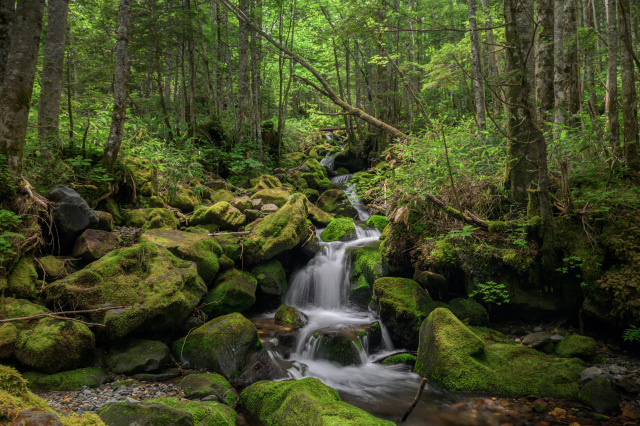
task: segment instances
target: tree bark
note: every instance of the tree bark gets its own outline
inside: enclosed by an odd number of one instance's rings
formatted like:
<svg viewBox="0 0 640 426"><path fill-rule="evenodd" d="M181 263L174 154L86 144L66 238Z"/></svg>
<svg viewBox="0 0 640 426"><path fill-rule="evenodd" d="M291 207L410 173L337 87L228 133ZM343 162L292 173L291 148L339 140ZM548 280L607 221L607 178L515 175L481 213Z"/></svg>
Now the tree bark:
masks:
<svg viewBox="0 0 640 426"><path fill-rule="evenodd" d="M556 127L554 131L554 137L560 134L559 126L564 125L564 115L562 111L565 104L565 90L564 77L565 77L563 61L563 45L564 6L564 0L554 0L554 87L554 105L555 109L554 120Z"/></svg>
<svg viewBox="0 0 640 426"><path fill-rule="evenodd" d="M40 97L38 111L38 135L41 143L50 144L54 143L58 137L59 117L60 100L62 91L63 69L65 50L68 11L69 7L68 0L49 0L48 7L48 22L44 50L43 69L42 73Z"/></svg>
<svg viewBox="0 0 640 426"><path fill-rule="evenodd" d="M492 27L493 27L491 15L491 10L489 0L481 0L482 8L483 12L486 16L485 27L489 28L486 32L486 39L488 51L488 67L487 67L490 79L490 83L497 80L499 76L499 65L495 51L496 49L496 42ZM501 102L497 94L501 89L496 86L496 89L491 91L492 107L493 115L497 117L500 113Z"/></svg>
<svg viewBox="0 0 640 426"><path fill-rule="evenodd" d="M258 144L259 160L262 161L263 157L263 144L261 124L262 120L261 74L261 48L262 50L261 37L254 31L252 31L250 48L251 52L251 85L253 106L252 109L253 113L252 120L252 127L251 138ZM262 0L254 0L252 8L253 21L260 27L262 26Z"/></svg>
<svg viewBox="0 0 640 426"><path fill-rule="evenodd" d="M475 0L468 0L468 6L469 24L471 45L472 57L473 81L476 115L476 122L480 131L486 130L486 111L485 96L484 81L481 66L480 53L480 49L477 30L476 15L476 4Z"/></svg>
<svg viewBox="0 0 640 426"><path fill-rule="evenodd" d="M15 0L0 0L0 87L1 89L7 63L7 59L9 54L10 46L12 24L15 16Z"/></svg>
<svg viewBox="0 0 640 426"><path fill-rule="evenodd" d="M636 86L632 54L633 50L631 38L631 12L629 0L619 0L619 27L620 49L620 64L624 134L624 148L626 165L632 170L637 171L640 169L640 162L637 149L638 141L638 130L636 96Z"/></svg>
<svg viewBox="0 0 640 426"><path fill-rule="evenodd" d="M541 28L538 33L536 51L536 102L538 106L537 115L538 126L542 129L547 129L546 123L552 120L550 114L554 107L554 81L548 76L553 75L554 64L553 45L553 31L554 17L553 0L538 0L537 7L537 11L538 23Z"/></svg>
<svg viewBox="0 0 640 426"><path fill-rule="evenodd" d="M114 102L109 137L104 152L102 161L105 167L109 172L113 171L122 141L123 131L126 113L126 107L128 68L128 56L127 52L128 48L130 19L131 0L120 0L119 17L119 23L117 35L116 50L116 58L114 82Z"/></svg>
<svg viewBox="0 0 640 426"><path fill-rule="evenodd" d="M605 100L605 111L607 115L607 120L606 133L610 135L610 144L614 158L613 161L620 155L619 148L620 144L619 139L620 130L619 128L617 84L618 74L618 60L617 62L618 48L617 15L617 0L606 0L607 36L608 51L607 68L607 90Z"/></svg>
<svg viewBox="0 0 640 426"><path fill-rule="evenodd" d="M238 65L237 88L238 110L238 119L236 132L238 141L242 141L250 137L250 123L252 119L251 79L250 75L251 65L250 61L249 40L250 27L246 22L240 19L239 21L238 42ZM238 5L239 8L245 16L249 16L249 0L239 0Z"/></svg>
<svg viewBox="0 0 640 426"><path fill-rule="evenodd" d="M565 97L563 106L570 115L566 121L567 125L574 127L579 122L574 116L578 114L580 110L580 102L579 85L580 79L578 55L577 11L576 0L565 0L564 9L563 38L563 61L564 75L563 80Z"/></svg>
<svg viewBox="0 0 640 426"><path fill-rule="evenodd" d="M15 176L20 176L22 169L22 162L27 126L28 116L34 81L44 9L44 0L23 0L18 3L14 20L9 53L7 59L3 83L0 89L0 144L0 153L6 157L9 169Z"/></svg>

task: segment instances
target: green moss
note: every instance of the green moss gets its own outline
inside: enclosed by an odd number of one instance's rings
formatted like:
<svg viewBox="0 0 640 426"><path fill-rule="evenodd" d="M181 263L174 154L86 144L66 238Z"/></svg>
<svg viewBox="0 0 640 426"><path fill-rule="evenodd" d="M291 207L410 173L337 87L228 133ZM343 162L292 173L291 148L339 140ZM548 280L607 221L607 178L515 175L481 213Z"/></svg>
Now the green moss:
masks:
<svg viewBox="0 0 640 426"><path fill-rule="evenodd" d="M226 202L231 203L234 198L234 196L232 193L225 189L220 189L214 192L213 192L209 198L215 203L222 201Z"/></svg>
<svg viewBox="0 0 640 426"><path fill-rule="evenodd" d="M486 344L482 339L462 323L449 310L440 308L433 311L423 323L420 332L420 345L415 370L419 374L434 380L446 388L455 391L475 391L490 392L505 396L520 396L525 395L548 396L577 399L581 371L586 365L577 359L560 359L514 343L507 344L501 343Z"/></svg>
<svg viewBox="0 0 640 426"><path fill-rule="evenodd" d="M93 388L110 381L110 377L106 371L100 368L94 367L88 367L51 374L46 374L35 372L28 372L23 375L29 382L28 386L31 390L39 392L52 392L74 390L85 386Z"/></svg>
<svg viewBox="0 0 640 426"><path fill-rule="evenodd" d="M339 217L353 218L357 213L357 212L350 202L344 191L337 189L329 189L324 191L316 202L317 207L326 212L334 214Z"/></svg>
<svg viewBox="0 0 640 426"><path fill-rule="evenodd" d="M366 306L370 303L372 296L372 286L365 280L364 276L360 276L355 283L355 287L350 290L349 297L350 301L362 306Z"/></svg>
<svg viewBox="0 0 640 426"><path fill-rule="evenodd" d="M38 287L38 275L35 266L33 256L29 255L26 255L21 257L17 263L15 264L8 277L8 285L4 293L9 296L20 298L36 298Z"/></svg>
<svg viewBox="0 0 640 426"><path fill-rule="evenodd" d="M264 263L262 263L252 268L251 273L257 278L258 287L263 295L272 296L281 296L286 292L287 286L286 273L281 263L277 260L273 259Z"/></svg>
<svg viewBox="0 0 640 426"><path fill-rule="evenodd" d="M308 199L310 202L314 202L319 198L320 194L318 190L310 188L308 188L301 191Z"/></svg>
<svg viewBox="0 0 640 426"><path fill-rule="evenodd" d="M363 348L356 334L345 331L333 332L321 332L314 333L313 337L320 340L318 350L314 355L317 357L323 358L343 366L355 365L360 364L360 352Z"/></svg>
<svg viewBox="0 0 640 426"><path fill-rule="evenodd" d="M158 172L157 168L150 160L133 157L127 157L122 160L122 164L126 171L130 173L134 180L137 191L144 196L153 196L158 194Z"/></svg>
<svg viewBox="0 0 640 426"><path fill-rule="evenodd" d="M448 307L455 316L462 321L467 324L481 326L489 324L489 316L485 308L473 299L455 298L449 302Z"/></svg>
<svg viewBox="0 0 640 426"><path fill-rule="evenodd" d="M457 250L448 240L440 240L435 243L434 246L429 255L428 261L431 266L437 269L446 270L456 263L457 259Z"/></svg>
<svg viewBox="0 0 640 426"><path fill-rule="evenodd" d="M384 365L404 364L408 365L412 367L416 364L416 356L409 354L396 354L398 355L393 355L386 358L380 363Z"/></svg>
<svg viewBox="0 0 640 426"><path fill-rule="evenodd" d="M270 175L262 175L258 178L251 180L252 189L254 192L265 189L278 188L282 186L281 181L277 177Z"/></svg>
<svg viewBox="0 0 640 426"><path fill-rule="evenodd" d="M488 228L489 232L496 233L503 233L507 231L508 227L506 223L502 221L489 221L488 224Z"/></svg>
<svg viewBox="0 0 640 426"><path fill-rule="evenodd" d="M49 312L49 310L43 306L34 303L27 300L8 297L2 299L2 303L0 303L0 319L27 317ZM15 323L18 328L22 330L22 326L30 322L20 322ZM31 321L30 324L34 324L38 321Z"/></svg>
<svg viewBox="0 0 640 426"><path fill-rule="evenodd" d="M283 189L264 189L254 193L251 197L251 199L261 199L264 204L274 204L281 208L286 202L291 195L290 191Z"/></svg>
<svg viewBox="0 0 640 426"><path fill-rule="evenodd" d="M303 326L307 323L307 317L298 310L297 308L285 305L281 305L276 312L274 317L275 321L283 322L283 323L287 324L293 328L299 328Z"/></svg>
<svg viewBox="0 0 640 426"><path fill-rule="evenodd" d="M192 190L181 185L177 185L176 190L170 193L167 201L172 207L176 207L184 212L192 212L199 203L197 198Z"/></svg>
<svg viewBox="0 0 640 426"><path fill-rule="evenodd" d="M53 279L62 277L68 274L65 265L63 261L51 255L38 259L38 265L42 268L45 278Z"/></svg>
<svg viewBox="0 0 640 426"><path fill-rule="evenodd" d="M184 392L186 397L190 399L202 399L208 396L213 395L217 397L219 401L231 407L235 407L239 398L236 392L225 378L218 374L210 373L196 374L190 374L180 381L178 385Z"/></svg>
<svg viewBox="0 0 640 426"><path fill-rule="evenodd" d="M202 310L209 315L219 316L235 312L241 312L252 306L256 300L255 294L257 287L257 281L255 277L248 272L231 269L220 274L217 278L212 290L208 292L203 302L203 306Z"/></svg>
<svg viewBox="0 0 640 426"><path fill-rule="evenodd" d="M321 177L321 178L325 178L327 177L327 173L325 168L318 160L314 159L309 159L304 162L305 166L309 167L310 171L315 174Z"/></svg>
<svg viewBox="0 0 640 426"><path fill-rule="evenodd" d="M367 226L373 227L381 231L388 225L390 221L389 220L386 216L378 215L372 215L366 222Z"/></svg>
<svg viewBox="0 0 640 426"><path fill-rule="evenodd" d="M246 216L226 201L221 201L205 209L200 209L193 214L190 221L191 225L208 225L212 224L218 226L222 229L236 229L246 222Z"/></svg>
<svg viewBox="0 0 640 426"><path fill-rule="evenodd" d="M235 426L236 422L236 412L231 408L218 402L208 401L189 401L181 400L176 397L168 397L164 398L158 398L145 400L145 402L149 402L165 404L171 407L190 413L193 417L194 423L203 426Z"/></svg>
<svg viewBox="0 0 640 426"><path fill-rule="evenodd" d="M161 228L176 229L179 222L170 210L162 208L150 208L148 209L141 209L129 211L125 213L123 219L126 226L141 228L144 230Z"/></svg>
<svg viewBox="0 0 640 426"><path fill-rule="evenodd" d="M314 225L319 226L327 226L330 222L334 220L333 216L320 209L311 202L309 200L307 203L308 217Z"/></svg>
<svg viewBox="0 0 640 426"><path fill-rule="evenodd" d="M587 361L593 360L597 353L597 342L592 338L587 336L577 335L571 335L566 337L557 344L555 348L555 353L563 357L577 357Z"/></svg>
<svg viewBox="0 0 640 426"><path fill-rule="evenodd" d="M14 369L8 366L0 365L0 407L13 407L17 409L38 408L47 409L47 402L30 392L27 387L27 381ZM0 409L0 422L10 420L2 416L5 416Z"/></svg>
<svg viewBox="0 0 640 426"><path fill-rule="evenodd" d="M389 273L389 269L383 260L382 256L378 250L377 246L369 246L351 249L349 251L351 262L351 277L352 281L357 281L361 275L365 278L366 282L372 285L374 281L385 276Z"/></svg>
<svg viewBox="0 0 640 426"><path fill-rule="evenodd" d="M338 175L345 175L349 174L349 170L343 167L341 167L337 169L336 168L335 173Z"/></svg>
<svg viewBox="0 0 640 426"><path fill-rule="evenodd" d="M311 418L318 424L327 425L357 425L361 426L376 425L393 425L393 423L376 418L362 410L341 401L336 391L323 384L320 380L313 378L304 378L306 379L275 382L263 381L255 383L241 393L240 404L267 426L284 425L295 425L308 424Z"/></svg>
<svg viewBox="0 0 640 426"><path fill-rule="evenodd" d="M321 234L323 241L329 242L333 241L344 240L355 237L355 226L353 220L348 218L338 218L329 223L326 227Z"/></svg>
<svg viewBox="0 0 640 426"><path fill-rule="evenodd" d="M300 191L308 188L309 187L307 181L303 178L301 177L295 181L294 184L295 188Z"/></svg>

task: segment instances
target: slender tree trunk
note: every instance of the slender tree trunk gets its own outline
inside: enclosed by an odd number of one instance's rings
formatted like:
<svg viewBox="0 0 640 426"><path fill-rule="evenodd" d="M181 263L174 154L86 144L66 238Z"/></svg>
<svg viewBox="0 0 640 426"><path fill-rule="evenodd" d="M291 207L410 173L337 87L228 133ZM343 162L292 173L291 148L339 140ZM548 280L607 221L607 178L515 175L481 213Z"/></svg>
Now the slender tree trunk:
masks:
<svg viewBox="0 0 640 426"><path fill-rule="evenodd" d="M586 75L586 83L583 88L583 99L587 99L587 107L594 118L597 106L597 98L595 88L595 72L594 55L588 48L584 48L584 53L585 57L584 64ZM595 31L595 26L593 10L590 5L590 0L582 0L583 4L584 26Z"/></svg>
<svg viewBox="0 0 640 426"><path fill-rule="evenodd" d="M564 41L563 35L564 15L564 0L554 0L554 88L554 105L555 109L554 122L556 128L554 132L554 137L560 134L559 126L563 126L565 121L562 110L565 106L565 85L564 80L565 76L563 59L564 57L563 51Z"/></svg>
<svg viewBox="0 0 640 426"><path fill-rule="evenodd" d="M128 56L127 51L128 47L131 0L120 0L119 17L119 25L117 34L116 53L116 59L114 83L114 104L111 124L109 136L103 157L103 164L108 171L112 172L114 168L122 141L123 131L126 113L126 101L127 93L126 88L128 73Z"/></svg>
<svg viewBox="0 0 640 426"><path fill-rule="evenodd" d="M165 98L165 92L162 81L162 77L160 65L160 60L159 47L156 43L155 56L155 68L156 78L155 78L158 89L158 92L160 99L161 110L163 115L163 120L167 129L168 142L174 143L174 137L169 118L169 113L167 109Z"/></svg>
<svg viewBox="0 0 640 426"><path fill-rule="evenodd" d="M565 123L571 126L576 126L579 122L575 116L580 112L580 93L579 89L580 79L578 53L577 11L576 0L565 0L564 9L563 42L563 59L564 75L563 79L565 100L563 106L570 115Z"/></svg>
<svg viewBox="0 0 640 426"><path fill-rule="evenodd" d="M255 31L251 31L251 42L250 46L251 52L251 77L253 110L251 138L258 144L259 160L262 161L263 157L263 144L261 124L262 120L261 89L261 53L261 37ZM253 19L257 26L262 27L262 0L255 0L252 5Z"/></svg>
<svg viewBox="0 0 640 426"><path fill-rule="evenodd" d="M496 42L493 30L489 29L486 32L486 39L488 51L488 72L491 84L492 81L497 81L499 76L499 65L495 51L496 49ZM494 90L491 91L492 107L493 115L497 117L500 113L500 109L501 103L499 98L496 93L500 93L500 89L496 86ZM481 0L483 12L486 16L485 27L490 28L493 26L491 15L491 10L489 0Z"/></svg>
<svg viewBox="0 0 640 426"><path fill-rule="evenodd" d="M476 4L475 0L468 0L468 7L469 23L472 57L473 81L476 115L476 120L479 130L486 130L486 113L485 96L484 81L481 67L480 54L480 47L478 38L476 18Z"/></svg>
<svg viewBox="0 0 640 426"><path fill-rule="evenodd" d="M607 36L608 51L607 68L607 90L605 100L605 109L607 116L607 120L606 133L610 135L610 144L614 158L614 161L620 155L619 148L620 144L619 139L620 130L619 128L618 105L618 82L618 60L617 62L618 48L617 15L617 0L606 0L607 29L608 27Z"/></svg>
<svg viewBox="0 0 640 426"><path fill-rule="evenodd" d="M638 157L638 125L636 95L636 89L633 59L632 54L633 49L631 37L631 12L629 0L619 0L619 15L620 61L621 82L623 115L624 127L624 150L626 163L629 168L634 171L640 170L640 161Z"/></svg>
<svg viewBox="0 0 640 426"><path fill-rule="evenodd" d="M253 114L252 115L253 108L251 96L251 75L250 77L251 63L249 45L249 41L250 27L243 21L239 20L238 43L238 67L237 86L238 108L238 120L236 132L238 140L244 140L251 137L250 126ZM240 0L238 4L239 9L247 16L250 16L249 6L250 4L249 0Z"/></svg>
<svg viewBox="0 0 640 426"><path fill-rule="evenodd" d="M194 39L197 35L192 26L187 39L189 83L188 81L188 96L187 103L189 112L188 131L189 138L195 139L197 128L197 121L195 103L196 67L195 62ZM199 19L195 15L194 10L192 9L190 0L186 0L186 6L191 18L195 20Z"/></svg>
<svg viewBox="0 0 640 426"><path fill-rule="evenodd" d="M15 0L0 0L0 89L2 86L3 80L7 63L7 59L9 54L10 46L12 24L15 16Z"/></svg>
<svg viewBox="0 0 640 426"><path fill-rule="evenodd" d="M48 0L48 22L44 50L43 66L38 114L38 135L41 143L52 145L58 137L59 115L60 102L62 90L63 70L67 25L67 19L69 7L68 0Z"/></svg>
<svg viewBox="0 0 640 426"><path fill-rule="evenodd" d="M3 83L0 91L0 151L6 158L9 169L14 175L19 176L22 170L22 160L24 149L30 103L32 94L37 61L44 9L44 0L23 0L18 3L15 16Z"/></svg>
<svg viewBox="0 0 640 426"><path fill-rule="evenodd" d="M538 112L537 116L538 126L542 129L548 129L546 123L551 121L551 112L554 107L554 86L553 79L548 77L553 74L554 65L553 44L553 29L554 17L553 0L538 0L537 7L537 12L538 22L540 27L537 38L536 61L536 102L538 106Z"/></svg>

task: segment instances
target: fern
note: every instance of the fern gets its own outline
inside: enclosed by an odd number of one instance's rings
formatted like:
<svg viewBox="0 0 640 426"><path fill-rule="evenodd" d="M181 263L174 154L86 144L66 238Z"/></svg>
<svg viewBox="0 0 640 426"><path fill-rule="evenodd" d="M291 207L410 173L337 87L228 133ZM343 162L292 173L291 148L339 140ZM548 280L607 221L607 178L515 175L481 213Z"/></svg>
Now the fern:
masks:
<svg viewBox="0 0 640 426"><path fill-rule="evenodd" d="M628 329L627 327L623 332L623 340L627 341L628 342L635 342L640 341L640 328L636 327L635 325L631 325Z"/></svg>

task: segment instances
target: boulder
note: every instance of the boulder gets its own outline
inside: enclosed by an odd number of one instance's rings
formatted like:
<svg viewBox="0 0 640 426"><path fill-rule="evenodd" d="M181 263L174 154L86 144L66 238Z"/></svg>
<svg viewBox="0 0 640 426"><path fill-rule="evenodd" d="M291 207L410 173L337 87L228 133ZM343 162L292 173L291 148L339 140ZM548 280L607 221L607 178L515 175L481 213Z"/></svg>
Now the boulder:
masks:
<svg viewBox="0 0 640 426"><path fill-rule="evenodd" d="M18 342L19 332L15 325L11 323L5 323L0 326L0 359L4 359L12 357L14 355Z"/></svg>
<svg viewBox="0 0 640 426"><path fill-rule="evenodd" d="M275 188L273 189L264 189L254 193L251 197L253 199L261 199L264 204L274 204L279 207L281 207L286 203L287 199L291 196L291 192L283 188Z"/></svg>
<svg viewBox="0 0 640 426"><path fill-rule="evenodd" d="M4 294L17 298L34 299L37 295L38 291L42 284L38 279L38 274L35 265L33 256L30 254L26 254L19 259L12 269L8 277L6 289L4 289Z"/></svg>
<svg viewBox="0 0 640 426"><path fill-rule="evenodd" d="M173 207L177 208L184 212L190 212L194 211L194 208L200 204L193 191L192 190L180 185L177 185L175 192L171 192L168 200L168 204Z"/></svg>
<svg viewBox="0 0 640 426"><path fill-rule="evenodd" d="M106 358L106 363L110 371L117 374L121 374L132 375L137 373L158 371L171 361L170 350L164 343L158 341L137 339L127 339L109 348L109 353Z"/></svg>
<svg viewBox="0 0 640 426"><path fill-rule="evenodd" d="M209 400L213 395L217 400L233 408L236 406L239 396L224 377L218 374L212 373L198 373L196 374L189 374L176 385L183 390L186 398L191 399L202 399L206 398Z"/></svg>
<svg viewBox="0 0 640 426"><path fill-rule="evenodd" d="M194 419L192 414L186 411L174 408L165 404L153 402L120 402L122 403L108 404L104 405L98 410L98 414L103 422L108 426L128 426L132 425L141 426L168 425L169 424L179 426L194 426Z"/></svg>
<svg viewBox="0 0 640 426"><path fill-rule="evenodd" d="M81 388L85 386L90 388L94 388L110 381L110 377L107 371L101 368L93 367L88 367L52 374L47 374L36 372L28 372L23 375L27 379L29 388L35 392L50 392L67 391Z"/></svg>
<svg viewBox="0 0 640 426"><path fill-rule="evenodd" d="M261 381L253 384L244 390L240 397L240 405L265 424L274 425L298 425L309 424L311 419L318 425L356 425L360 426L373 425L379 426L386 425L393 426L393 422L378 419L365 411L341 401L338 393L315 378L305 378L301 380L292 380L275 382L269 381Z"/></svg>
<svg viewBox="0 0 640 426"><path fill-rule="evenodd" d="M31 330L26 330L20 333L19 340L15 353L16 359L22 364L39 371L50 373L86 366L90 363L95 349L95 338L92 332L85 324L68 320L60 320L52 318L44 318L39 320L37 325Z"/></svg>
<svg viewBox="0 0 640 426"><path fill-rule="evenodd" d="M581 400L599 413L604 414L615 414L620 412L620 403L618 394L614 389L610 380L605 377L597 377L584 384L579 395Z"/></svg>
<svg viewBox="0 0 640 426"><path fill-rule="evenodd" d="M233 202L235 198L233 194L229 191L225 189L220 189L215 191L214 191L209 198L215 203L222 201L228 202L229 203L234 204Z"/></svg>
<svg viewBox="0 0 640 426"><path fill-rule="evenodd" d="M276 213L279 209L279 207L275 204L263 204L260 210L261 215L264 216Z"/></svg>
<svg viewBox="0 0 640 426"><path fill-rule="evenodd" d="M98 218L98 222L94 229L110 232L113 231L114 226L114 222L113 215L110 213L102 211L94 210L94 212Z"/></svg>
<svg viewBox="0 0 640 426"><path fill-rule="evenodd" d="M366 224L367 226L375 228L381 231L388 225L390 221L389 220L386 216L380 215L371 215L368 220L367 218Z"/></svg>
<svg viewBox="0 0 640 426"><path fill-rule="evenodd" d="M49 285L46 290L46 301L51 304L72 305L79 309L88 309L107 306L127 306L122 308L92 314L93 322L101 322L107 326L99 331L108 339L121 339L134 332L141 333L151 333L158 332L166 335L180 330L183 323L195 308L206 291L206 287L193 262L184 261L171 254L168 250L150 243L143 243L116 250L81 270Z"/></svg>
<svg viewBox="0 0 640 426"><path fill-rule="evenodd" d="M203 302L202 310L207 314L213 316L223 315L235 312L241 312L251 307L256 302L256 294L257 282L255 277L248 272L242 271L235 269L231 269L219 274L214 284L213 289L208 292Z"/></svg>
<svg viewBox="0 0 640 426"><path fill-rule="evenodd" d="M7 407L11 406L17 409L34 408L47 409L47 402L34 394L27 388L27 381L13 368L4 365L0 365L0 401L2 401L2 407ZM4 417L3 410L0 408L0 421L9 420Z"/></svg>
<svg viewBox="0 0 640 426"><path fill-rule="evenodd" d="M394 343L409 349L414 349L418 347L420 325L430 312L439 305L430 298L427 292L414 281L406 278L399 278L385 277L375 281L373 287L373 296L369 306L378 314L381 320L388 328Z"/></svg>
<svg viewBox="0 0 640 426"><path fill-rule="evenodd" d="M116 235L110 232L91 229L87 229L76 241L72 251L72 255L89 262L97 260L118 247L118 239Z"/></svg>
<svg viewBox="0 0 640 426"><path fill-rule="evenodd" d="M220 374L231 381L242 374L249 366L253 355L263 350L257 330L253 324L239 313L232 313L212 320L190 333L187 338L182 338L172 343L172 349L174 353L187 368L204 369Z"/></svg>
<svg viewBox="0 0 640 426"><path fill-rule="evenodd" d="M146 231L141 237L141 242L145 242L152 243L167 249L178 258L194 262L196 265L198 273L207 286L212 283L220 268L219 263L219 259L223 253L223 249L217 241L206 234L198 234L174 230L162 229L155 229Z"/></svg>
<svg viewBox="0 0 640 426"><path fill-rule="evenodd" d="M246 217L241 212L226 201L221 201L209 207L197 210L193 215L190 221L192 225L207 225L211 224L219 226L222 229L226 229L235 230L246 222Z"/></svg>
<svg viewBox="0 0 640 426"><path fill-rule="evenodd" d="M551 341L551 334L544 332L534 332L536 333L531 333L527 335L522 338L522 343L527 346L529 346L535 349L541 349Z"/></svg>
<svg viewBox="0 0 640 426"><path fill-rule="evenodd" d="M317 201L321 193L317 190L312 188L308 188L301 191L301 193L305 195L309 201L313 203Z"/></svg>
<svg viewBox="0 0 640 426"><path fill-rule="evenodd" d="M415 368L415 372L436 382L451 391L478 392L488 392L504 396L523 396L527 395L546 396L573 399L578 397L580 373L584 368L584 363L576 359L560 359L512 342L506 343L486 342L477 334L466 326L447 309L438 307L429 315L420 328L420 344Z"/></svg>
<svg viewBox="0 0 640 426"><path fill-rule="evenodd" d="M282 186L281 181L277 177L270 175L262 175L259 177L251 180L250 182L253 187L252 189L254 192L266 189L278 188Z"/></svg>
<svg viewBox="0 0 640 426"><path fill-rule="evenodd" d="M144 229L142 230L163 228L172 229L176 229L179 223L172 211L162 208L148 208L146 209L142 209L132 210L125 213L123 219L126 226L138 228Z"/></svg>
<svg viewBox="0 0 640 426"><path fill-rule="evenodd" d="M276 312L274 317L275 321L284 323L288 326L294 329L297 329L302 327L308 323L308 317L302 312L297 309L297 308L285 305L281 305Z"/></svg>
<svg viewBox="0 0 640 426"><path fill-rule="evenodd" d="M326 212L334 214L339 217L345 217L352 218L357 215L357 211L351 204L346 194L341 189L329 189L321 194L316 203L317 207Z"/></svg>
<svg viewBox="0 0 640 426"><path fill-rule="evenodd" d="M303 243L309 236L309 225L307 219L308 212L307 207L307 199L301 194L294 194L278 212L248 226L252 233L244 240L244 258L252 265L272 258L284 251Z"/></svg>
<svg viewBox="0 0 640 426"><path fill-rule="evenodd" d="M321 331L313 333L313 338L319 341L315 346L315 350L313 357L315 359L324 359L345 366L363 364L359 354L363 349L358 337L347 329L338 331Z"/></svg>
<svg viewBox="0 0 640 426"><path fill-rule="evenodd" d="M446 278L439 274L433 272L420 270L416 270L414 274L413 279L432 295L442 301L448 293L448 283Z"/></svg>
<svg viewBox="0 0 640 426"><path fill-rule="evenodd" d="M478 302L472 299L458 298L453 298L447 305L448 309L459 319L469 325L478 326L485 326L489 324L489 316L485 308Z"/></svg>
<svg viewBox="0 0 640 426"><path fill-rule="evenodd" d="M214 238L220 245L224 254L225 255L234 261L239 260L243 250L242 244L240 242L237 236L231 235L218 235L214 237Z"/></svg>
<svg viewBox="0 0 640 426"><path fill-rule="evenodd" d="M57 203L53 216L56 228L56 233L58 240L60 249L64 251L71 249L77 237L87 228L94 227L98 224L99 218L82 197L75 191L63 185L59 185L47 193L46 196L50 201Z"/></svg>
<svg viewBox="0 0 640 426"><path fill-rule="evenodd" d="M50 255L40 258L36 263L36 267L38 274L38 278L39 280L43 279L48 282L54 281L56 279L62 278L68 274L67 268L64 260L60 258Z"/></svg>
<svg viewBox="0 0 640 426"><path fill-rule="evenodd" d="M612 378L609 374L602 369L594 366L584 369L581 373L581 383L584 384L589 381L599 377L603 377Z"/></svg>
<svg viewBox="0 0 640 426"><path fill-rule="evenodd" d="M253 222L258 219L264 217L260 210L252 209L247 209L243 211L243 214L245 214L248 223L249 223Z"/></svg>
<svg viewBox="0 0 640 426"><path fill-rule="evenodd" d="M353 220L349 218L338 218L330 222L322 232L321 235L322 240L326 242L339 241L348 241L356 239L356 232Z"/></svg>
<svg viewBox="0 0 640 426"><path fill-rule="evenodd" d="M153 208L165 208L165 203L164 199L158 196L151 196L148 201L148 207Z"/></svg>
<svg viewBox="0 0 640 426"><path fill-rule="evenodd" d="M334 216L320 209L308 199L307 205L308 215L308 219L315 225L319 227L326 227L330 222L334 220Z"/></svg>
<svg viewBox="0 0 640 426"><path fill-rule="evenodd" d="M593 360L597 353L597 345L595 340L587 336L577 335L571 335L566 337L557 344L555 348L556 354L563 357L577 357L587 361Z"/></svg>
<svg viewBox="0 0 640 426"><path fill-rule="evenodd" d="M275 307L279 305L281 300L287 289L287 282L285 270L280 262L275 259L259 264L252 268L251 272L257 281L257 290L256 297L259 304L265 307Z"/></svg>
<svg viewBox="0 0 640 426"><path fill-rule="evenodd" d="M158 194L158 172L157 168L150 160L133 157L127 157L122 160L123 167L131 174L135 183L136 192L144 196L149 197L154 196Z"/></svg>
<svg viewBox="0 0 640 426"><path fill-rule="evenodd" d="M415 366L416 360L416 356L406 353L401 354L397 354L389 356L383 359L380 363L384 365L392 365L403 364L408 366L412 368Z"/></svg>
<svg viewBox="0 0 640 426"><path fill-rule="evenodd" d="M251 209L253 208L253 204L248 196L244 196L243 197L239 197L233 198L230 202L231 205L240 211L244 213L246 209Z"/></svg>
<svg viewBox="0 0 640 426"><path fill-rule="evenodd" d="M390 270L376 246L367 246L365 247L356 247L347 249L347 254L350 264L350 280L352 284L349 294L349 300L361 306L366 307L371 301L373 284L376 280L389 274Z"/></svg>

